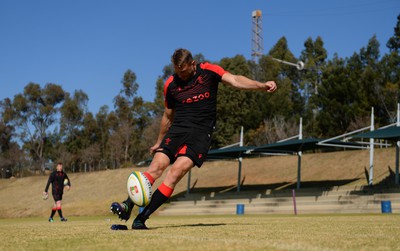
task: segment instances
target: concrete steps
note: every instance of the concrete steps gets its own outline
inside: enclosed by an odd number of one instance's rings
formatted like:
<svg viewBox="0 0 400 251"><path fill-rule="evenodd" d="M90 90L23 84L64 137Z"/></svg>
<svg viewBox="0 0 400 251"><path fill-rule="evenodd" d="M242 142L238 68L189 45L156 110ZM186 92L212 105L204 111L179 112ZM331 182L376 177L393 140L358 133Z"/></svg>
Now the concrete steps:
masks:
<svg viewBox="0 0 400 251"><path fill-rule="evenodd" d="M288 189L287 190L247 191L242 192L190 194L174 199L159 211L159 215L184 215L207 214L236 214L237 204L243 204L245 214L294 214L295 210L293 199L293 191ZM358 187L336 187L331 189L316 188L295 190L296 198L295 196L297 214L318 213L381 213L381 201L391 201L392 212L400 212L400 189L374 189Z"/></svg>

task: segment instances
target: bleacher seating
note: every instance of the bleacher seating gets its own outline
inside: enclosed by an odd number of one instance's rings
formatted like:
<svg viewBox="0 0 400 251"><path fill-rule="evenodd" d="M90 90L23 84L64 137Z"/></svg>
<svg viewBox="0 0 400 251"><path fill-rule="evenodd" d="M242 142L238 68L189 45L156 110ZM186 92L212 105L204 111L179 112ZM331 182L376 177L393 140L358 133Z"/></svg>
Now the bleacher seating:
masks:
<svg viewBox="0 0 400 251"><path fill-rule="evenodd" d="M192 193L175 197L159 211L159 215L196 215L213 214L217 215L226 214L236 214L237 204L244 204L244 214L295 214L293 195L293 189L272 190L268 189L263 191L223 192ZM296 210L296 214L355 213L381 213L381 201L390 201L393 213L400 212L400 188L377 188L358 186L337 186L328 188L303 188L294 190L295 194Z"/></svg>

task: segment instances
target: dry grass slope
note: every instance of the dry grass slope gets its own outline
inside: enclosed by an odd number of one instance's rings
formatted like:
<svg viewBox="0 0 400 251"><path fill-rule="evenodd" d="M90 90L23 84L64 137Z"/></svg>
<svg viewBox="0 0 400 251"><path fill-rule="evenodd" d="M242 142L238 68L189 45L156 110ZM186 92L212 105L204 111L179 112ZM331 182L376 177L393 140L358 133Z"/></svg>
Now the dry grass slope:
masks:
<svg viewBox="0 0 400 251"><path fill-rule="evenodd" d="M68 216L107 215L110 203L116 200L120 201L126 198L126 180L131 171L138 170L142 171L146 169L133 167L128 169L110 170L88 173L68 174L72 182L71 191L65 192L63 202L63 212ZM365 169L369 164L369 151L346 151L326 153L304 154L302 160L302 186L361 185L367 185ZM47 217L52 206L52 199L42 200L41 195L47 181L47 176L0 180L0 218L29 217L39 216ZM275 189L283 189L296 183L297 177L297 156L277 156L251 159L244 159L242 167L243 185L269 185ZM191 178L191 187L197 189L215 187L222 187L234 189L237 183L238 166L237 161L218 161L205 163L201 169L193 168ZM395 156L394 148L375 150L374 175L374 183L379 183L390 175L389 166L394 172ZM187 190L187 181L185 177L174 191L174 196ZM157 187L160 183L159 179L154 186Z"/></svg>

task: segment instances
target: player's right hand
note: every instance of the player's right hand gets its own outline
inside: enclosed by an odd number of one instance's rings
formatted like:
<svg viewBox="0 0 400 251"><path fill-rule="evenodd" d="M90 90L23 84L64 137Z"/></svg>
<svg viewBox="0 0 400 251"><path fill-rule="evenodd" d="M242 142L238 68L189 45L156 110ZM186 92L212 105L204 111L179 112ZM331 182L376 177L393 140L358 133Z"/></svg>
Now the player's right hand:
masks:
<svg viewBox="0 0 400 251"><path fill-rule="evenodd" d="M269 81L265 83L267 93L268 92L273 92L277 89L277 85L276 85L275 81Z"/></svg>
<svg viewBox="0 0 400 251"><path fill-rule="evenodd" d="M158 143L157 142L154 146L150 147L150 154L153 155L154 155L155 151L159 148L160 144Z"/></svg>

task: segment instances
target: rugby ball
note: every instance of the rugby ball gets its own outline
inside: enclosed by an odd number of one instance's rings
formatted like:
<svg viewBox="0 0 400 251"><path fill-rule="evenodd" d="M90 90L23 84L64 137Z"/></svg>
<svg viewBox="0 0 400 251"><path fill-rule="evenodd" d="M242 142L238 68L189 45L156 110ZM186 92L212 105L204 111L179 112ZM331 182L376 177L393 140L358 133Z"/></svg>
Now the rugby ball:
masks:
<svg viewBox="0 0 400 251"><path fill-rule="evenodd" d="M127 188L128 194L130 198L137 206L142 207L148 205L150 201L152 194L152 187L150 182L146 176L141 172L137 171L133 171L129 176L127 182Z"/></svg>
<svg viewBox="0 0 400 251"><path fill-rule="evenodd" d="M69 181L67 180L69 179L64 179L64 186L67 186Z"/></svg>

